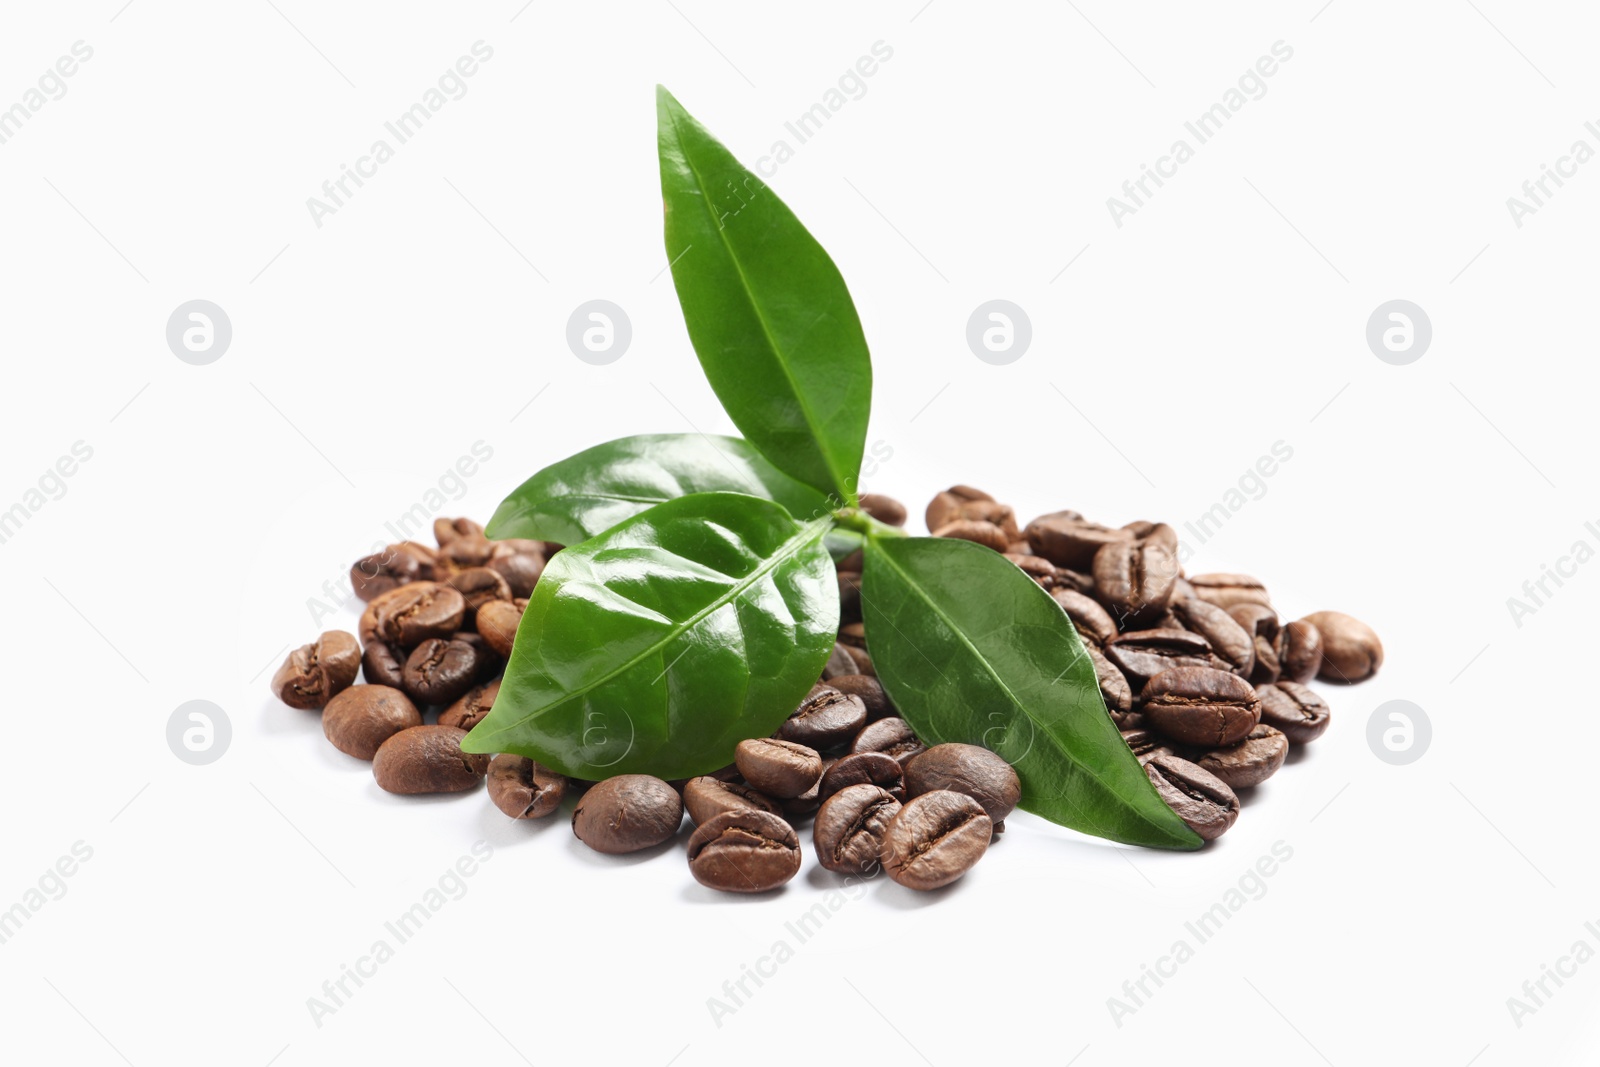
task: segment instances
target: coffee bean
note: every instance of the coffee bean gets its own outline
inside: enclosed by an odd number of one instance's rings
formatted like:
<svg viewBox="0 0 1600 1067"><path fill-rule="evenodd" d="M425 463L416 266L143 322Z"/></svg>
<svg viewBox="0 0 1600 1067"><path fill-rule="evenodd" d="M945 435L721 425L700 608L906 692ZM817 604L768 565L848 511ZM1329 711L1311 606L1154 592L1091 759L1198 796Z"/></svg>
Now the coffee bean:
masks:
<svg viewBox="0 0 1600 1067"><path fill-rule="evenodd" d="M878 521L894 527L903 527L907 521L908 515L906 507L896 499L881 494L868 493L860 495L858 499L859 505L869 516Z"/></svg>
<svg viewBox="0 0 1600 1067"><path fill-rule="evenodd" d="M793 798L784 798L777 801L782 815L792 822L811 816L820 808L820 778L805 792ZM823 774L836 761L832 759L823 759Z"/></svg>
<svg viewBox="0 0 1600 1067"><path fill-rule="evenodd" d="M1208 747L1218 747L1239 742L1261 721L1262 704L1249 682L1229 672L1203 667L1177 667L1158 674L1145 685L1141 693L1142 711L1148 721L1165 736L1184 744Z"/></svg>
<svg viewBox="0 0 1600 1067"><path fill-rule="evenodd" d="M1219 573L1188 576L1188 580L1198 597L1226 609L1240 603L1253 603L1270 606L1270 598L1264 586L1259 580L1247 575Z"/></svg>
<svg viewBox="0 0 1600 1067"><path fill-rule="evenodd" d="M1323 657L1323 640L1320 632L1312 622L1302 619L1290 623L1282 627L1275 647L1280 667L1280 678L1300 684L1309 683L1318 673Z"/></svg>
<svg viewBox="0 0 1600 1067"><path fill-rule="evenodd" d="M1172 598L1172 602L1197 598L1194 588L1185 577L1180 576L1175 580Z"/></svg>
<svg viewBox="0 0 1600 1067"><path fill-rule="evenodd" d="M422 717L414 703L401 690L382 685L354 685L336 696L323 711L322 722L325 736L339 750L358 759L371 760L384 742L402 730L422 724Z"/></svg>
<svg viewBox="0 0 1600 1067"><path fill-rule="evenodd" d="M1007 551L1006 558L1018 567L1044 589L1050 590L1055 586L1057 568L1047 560L1035 555L1027 554L1017 554Z"/></svg>
<svg viewBox="0 0 1600 1067"><path fill-rule="evenodd" d="M879 787L897 800L904 800L905 793L903 769L899 761L881 752L863 752L844 756L826 769L819 784L819 799L825 803L829 797L853 785L867 784Z"/></svg>
<svg viewBox="0 0 1600 1067"><path fill-rule="evenodd" d="M541 542L517 539L519 540L494 542L487 566L496 571L506 582L513 598L526 598L530 596L543 570L545 563Z"/></svg>
<svg viewBox="0 0 1600 1067"><path fill-rule="evenodd" d="M739 742L735 750L735 763L746 781L759 790L777 799L798 797L818 782L822 773L822 759L815 749L789 741L770 738L754 738Z"/></svg>
<svg viewBox="0 0 1600 1067"><path fill-rule="evenodd" d="M1123 629L1137 629L1153 623L1165 613L1179 569L1175 553L1160 541L1154 540L1108 542L1095 553L1092 566L1097 594Z"/></svg>
<svg viewBox="0 0 1600 1067"><path fill-rule="evenodd" d="M1213 654L1209 643L1202 635L1181 629L1161 629L1124 633L1105 646L1105 657L1126 675L1131 687L1138 688L1163 671L1178 667L1226 667L1227 663Z"/></svg>
<svg viewBox="0 0 1600 1067"><path fill-rule="evenodd" d="M359 630L363 646L377 640L395 643L409 649L430 638L447 637L459 629L465 610L465 601L459 592L446 585L430 581L418 581L401 586L379 596L369 603L362 616Z"/></svg>
<svg viewBox="0 0 1600 1067"><path fill-rule="evenodd" d="M448 518L440 516L433 521L433 532L438 545L442 547L462 537L478 539L485 537L484 528L474 520L466 517Z"/></svg>
<svg viewBox="0 0 1600 1067"><path fill-rule="evenodd" d="M1240 804L1233 790L1214 775L1190 762L1173 755L1160 755L1145 763L1145 773L1165 803L1197 834L1205 841L1214 840L1232 826L1238 817Z"/></svg>
<svg viewBox="0 0 1600 1067"><path fill-rule="evenodd" d="M1078 571L1058 566L1055 574L1054 589L1067 589L1088 596L1093 597L1095 589L1092 575Z"/></svg>
<svg viewBox="0 0 1600 1067"><path fill-rule="evenodd" d="M851 753L879 752L897 760L903 766L909 759L925 750L925 746L917 738L909 724L897 717L888 717L871 722L858 733L851 746Z"/></svg>
<svg viewBox="0 0 1600 1067"><path fill-rule="evenodd" d="M779 728L778 737L783 740L795 742L819 751L836 747L850 741L868 721L866 706L860 698L842 692L834 687L810 695Z"/></svg>
<svg viewBox="0 0 1600 1067"><path fill-rule="evenodd" d="M1173 749L1157 734L1151 730L1140 728L1125 728L1120 731L1122 738L1142 765L1159 756L1173 754Z"/></svg>
<svg viewBox="0 0 1600 1067"><path fill-rule="evenodd" d="M751 808L775 814L779 811L776 802L751 786L740 782L726 780L711 776L701 776L690 780L684 785L682 793L684 805L690 817L697 825L704 824L716 816L728 811Z"/></svg>
<svg viewBox="0 0 1600 1067"><path fill-rule="evenodd" d="M1270 641L1275 641L1280 630L1280 622L1276 612L1270 606L1251 602L1244 602L1226 608L1228 613L1245 631L1253 636L1265 637Z"/></svg>
<svg viewBox="0 0 1600 1067"><path fill-rule="evenodd" d="M1256 691L1261 703L1261 721L1283 733L1292 744L1305 744L1318 738L1327 728L1331 720L1331 713L1328 705L1316 694L1305 686L1290 681L1280 681L1275 684L1259 686Z"/></svg>
<svg viewBox="0 0 1600 1067"><path fill-rule="evenodd" d="M1041 516L1030 523L1024 532L1035 552L1058 566L1078 571L1090 571L1096 554L1104 544L1133 540L1134 536L1130 530L1113 528L1086 521L1076 511L1064 511Z"/></svg>
<svg viewBox="0 0 1600 1067"><path fill-rule="evenodd" d="M628 774L605 779L585 792L574 811L572 826L575 836L596 851L609 854L629 853L661 844L676 833L682 820L683 804L677 792L661 779L641 774Z"/></svg>
<svg viewBox="0 0 1600 1067"><path fill-rule="evenodd" d="M852 571L837 571L836 578L840 601L840 617L842 622L853 622L861 620L862 614L860 594L861 573Z"/></svg>
<svg viewBox="0 0 1600 1067"><path fill-rule="evenodd" d="M1191 762L1217 777L1232 789L1236 790L1256 785L1271 777L1283 765L1289 749L1288 739L1282 732L1264 722L1252 729L1243 740L1234 745L1217 748L1191 756Z"/></svg>
<svg viewBox="0 0 1600 1067"><path fill-rule="evenodd" d="M361 649L355 637L343 631L329 631L320 635L316 641L293 650L271 679L271 691L283 702L293 708L311 710L324 707L329 700L354 682L361 663Z"/></svg>
<svg viewBox="0 0 1600 1067"><path fill-rule="evenodd" d="M853 648L846 646L849 655L855 666L856 673L876 678L875 667L870 655L865 649Z"/></svg>
<svg viewBox="0 0 1600 1067"><path fill-rule="evenodd" d="M498 679L472 687L439 715L438 724L470 730L486 717L492 707L501 683Z"/></svg>
<svg viewBox="0 0 1600 1067"><path fill-rule="evenodd" d="M1086 643L1101 646L1114 639L1118 632L1116 623L1105 609L1091 597L1072 589L1059 587L1052 590L1051 595L1063 609Z"/></svg>
<svg viewBox="0 0 1600 1067"><path fill-rule="evenodd" d="M940 790L949 790L969 796L980 803L998 832L1003 820L1013 811L1021 797L1021 784L1015 769L999 755L983 747L957 743L943 743L932 747L908 761L905 770L905 786L908 797L914 797Z"/></svg>
<svg viewBox="0 0 1600 1067"><path fill-rule="evenodd" d="M822 803L813 828L813 843L821 866L836 873L866 875L875 873L880 864L882 845L890 824L902 807L900 800L884 789L869 783L848 785L830 796Z"/></svg>
<svg viewBox="0 0 1600 1067"><path fill-rule="evenodd" d="M1170 610L1184 628L1200 635L1206 639L1213 653L1226 662L1231 670L1243 677L1249 677L1255 663L1255 646L1252 634L1248 632L1225 610L1205 600L1196 598L1172 601Z"/></svg>
<svg viewBox="0 0 1600 1067"><path fill-rule="evenodd" d="M844 644L836 642L833 651L826 662L821 676L825 681L839 676L859 674L856 662Z"/></svg>
<svg viewBox="0 0 1600 1067"><path fill-rule="evenodd" d="M477 631L497 654L504 658L510 658L514 639L527 603L525 599L509 601L495 600L485 604L478 612L475 621Z"/></svg>
<svg viewBox="0 0 1600 1067"><path fill-rule="evenodd" d="M1175 530L1166 523L1139 520L1125 524L1122 528L1130 532L1137 542L1159 544L1175 556L1179 549L1179 541Z"/></svg>
<svg viewBox="0 0 1600 1067"><path fill-rule="evenodd" d="M394 734L382 743L373 758L373 770L378 785L388 792L400 794L423 794L465 791L474 788L483 780L490 759L486 755L462 753L460 743L467 733L455 727L436 725L413 725Z"/></svg>
<svg viewBox="0 0 1600 1067"><path fill-rule="evenodd" d="M700 825L689 839L688 860L691 875L701 884L720 891L752 893L774 889L791 879L801 867L801 851L798 837L792 827L780 817L768 812L747 808L722 813Z"/></svg>
<svg viewBox="0 0 1600 1067"><path fill-rule="evenodd" d="M408 657L403 672L403 688L413 699L425 704L449 704L465 694L476 683L481 667L481 658L476 648L464 641L430 638L417 646Z"/></svg>
<svg viewBox="0 0 1600 1067"><path fill-rule="evenodd" d="M848 650L865 649L867 646L865 624L859 621L844 624L840 626L837 637L839 643L845 645Z"/></svg>
<svg viewBox="0 0 1600 1067"><path fill-rule="evenodd" d="M355 562L350 568L350 578L353 590L362 601L369 601L399 586L415 581L433 579L435 567L435 552L426 546L410 542L402 542L388 546L380 552L369 555Z"/></svg>
<svg viewBox="0 0 1600 1067"><path fill-rule="evenodd" d="M977 502L996 503L991 495L969 486L958 485L936 495L927 508L925 514L926 528L931 532L943 526L952 520L965 517L961 509L970 503Z"/></svg>
<svg viewBox="0 0 1600 1067"><path fill-rule="evenodd" d="M1254 685L1271 684L1279 679L1281 668L1278 658L1278 645L1274 640L1258 634L1253 640L1254 650L1254 660L1248 680Z"/></svg>
<svg viewBox="0 0 1600 1067"><path fill-rule="evenodd" d="M877 677L860 674L835 676L826 684L836 690L858 698L863 702L869 721L898 714Z"/></svg>
<svg viewBox="0 0 1600 1067"><path fill-rule="evenodd" d="M499 572L487 566L479 566L465 569L452 574L445 583L462 594L465 604L463 626L473 627L477 611L489 602L498 601L508 602L512 600L511 590L508 582Z"/></svg>
<svg viewBox="0 0 1600 1067"><path fill-rule="evenodd" d="M1002 553L1008 549L1010 540L1002 528L990 522L970 519L956 519L933 531L933 537L959 539L973 542Z"/></svg>
<svg viewBox="0 0 1600 1067"><path fill-rule="evenodd" d="M1348 615L1333 611L1323 611L1306 616L1304 620L1317 628L1323 640L1323 651L1318 677L1327 681L1350 683L1362 681L1376 673L1382 664L1384 656L1382 645L1376 633L1364 623Z"/></svg>
<svg viewBox="0 0 1600 1067"><path fill-rule="evenodd" d="M504 753L493 756L488 769L488 790L491 801L505 814L516 819L534 819L548 816L557 810L566 792L566 778L525 757Z"/></svg>
<svg viewBox="0 0 1600 1067"><path fill-rule="evenodd" d="M405 651L397 645L381 641L367 643L362 654L362 674L367 683L388 686L399 689L404 685L403 672L406 655Z"/></svg>
<svg viewBox="0 0 1600 1067"><path fill-rule="evenodd" d="M462 630L451 635L450 641L468 644L475 652L478 659L478 669L474 680L474 684L497 678L505 668L505 658L495 651L478 632Z"/></svg>
<svg viewBox="0 0 1600 1067"><path fill-rule="evenodd" d="M973 867L987 850L992 834L992 822L978 801L964 794L943 790L927 793L909 800L893 818L883 836L881 856L886 873L898 884L919 890L930 890L952 883Z"/></svg>
<svg viewBox="0 0 1600 1067"><path fill-rule="evenodd" d="M1094 668L1100 692L1107 709L1114 721L1121 722L1123 718L1132 712L1134 695L1127 677L1092 642L1084 642L1083 649Z"/></svg>

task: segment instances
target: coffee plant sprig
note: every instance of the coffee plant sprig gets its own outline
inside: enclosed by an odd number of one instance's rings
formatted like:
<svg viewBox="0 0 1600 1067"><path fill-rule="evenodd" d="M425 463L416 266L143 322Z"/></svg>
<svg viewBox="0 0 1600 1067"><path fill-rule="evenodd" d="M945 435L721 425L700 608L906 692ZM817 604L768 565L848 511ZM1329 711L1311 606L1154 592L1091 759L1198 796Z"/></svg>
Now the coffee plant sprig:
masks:
<svg viewBox="0 0 1600 1067"><path fill-rule="evenodd" d="M590 448L533 475L500 505L489 535L550 540L570 546L551 557L528 602L494 708L461 745L467 752L514 752L576 778L598 779L629 772L679 779L727 766L738 740L772 734L819 678L839 625L839 601L832 552L864 551L862 603L869 650L887 693L922 740L986 745L1013 763L1023 785L1022 808L1084 833L1152 847L1192 849L1203 843L1159 797L1107 714L1079 635L1055 600L1002 555L966 541L906 536L855 507L870 406L872 364L847 286L830 257L779 198L662 89L658 89L658 136L667 255L691 340L708 381L745 440L669 434L629 437Z"/></svg>

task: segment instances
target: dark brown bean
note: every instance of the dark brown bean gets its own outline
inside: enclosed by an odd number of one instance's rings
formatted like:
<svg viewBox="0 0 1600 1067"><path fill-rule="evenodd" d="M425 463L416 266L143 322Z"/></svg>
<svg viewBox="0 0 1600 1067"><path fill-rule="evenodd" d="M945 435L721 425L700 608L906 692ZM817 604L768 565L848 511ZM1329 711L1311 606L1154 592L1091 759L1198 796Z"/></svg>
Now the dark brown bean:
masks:
<svg viewBox="0 0 1600 1067"><path fill-rule="evenodd" d="M311 710L324 707L333 697L353 684L361 664L361 648L354 635L341 631L329 631L320 635L315 642L302 646L290 653L271 679L271 691L283 702L293 708Z"/></svg>
<svg viewBox="0 0 1600 1067"><path fill-rule="evenodd" d="M863 752L844 756L826 769L819 784L819 798L825 803L830 796L852 785L868 784L880 787L898 800L903 800L905 795L903 768L899 761L881 752Z"/></svg>
<svg viewBox="0 0 1600 1067"><path fill-rule="evenodd" d="M503 601L497 600L485 604L477 613L475 623L477 631L494 651L505 659L510 657L516 633L526 606L526 600Z"/></svg>
<svg viewBox="0 0 1600 1067"><path fill-rule="evenodd" d="M459 745L467 732L454 727L435 725L416 725L395 733L382 743L373 758L374 775L378 785L388 792L400 794L423 794L466 791L474 788L484 780L489 760L487 755L463 753Z"/></svg>
<svg viewBox="0 0 1600 1067"><path fill-rule="evenodd" d="M869 516L878 521L894 527L904 527L909 514L904 504L893 498L882 494L866 493L859 496L859 505Z"/></svg>
<svg viewBox="0 0 1600 1067"><path fill-rule="evenodd" d="M1189 756L1191 762L1214 775L1234 790L1256 785L1268 779L1282 767L1289 749L1288 738L1281 732L1264 722L1252 729L1246 738L1234 745L1214 749Z"/></svg>
<svg viewBox="0 0 1600 1067"><path fill-rule="evenodd" d="M1243 677L1249 677L1255 663L1255 646L1252 634L1246 631L1227 611L1199 597L1172 601L1170 610L1184 628L1200 635L1206 639L1213 653L1226 662L1231 670Z"/></svg>
<svg viewBox="0 0 1600 1067"><path fill-rule="evenodd" d="M711 776L703 776L688 780L682 791L684 805L691 819L698 825L709 821L716 816L728 811L751 808L776 814L779 810L776 802L751 786L740 782L726 780Z"/></svg>
<svg viewBox="0 0 1600 1067"><path fill-rule="evenodd" d="M1265 587L1259 580L1247 575L1220 573L1188 576L1188 580L1197 596L1226 609L1241 603L1254 603L1267 606L1272 605Z"/></svg>
<svg viewBox="0 0 1600 1067"><path fill-rule="evenodd" d="M1323 658L1323 641L1320 632L1312 622L1302 619L1290 623L1282 627L1275 647L1280 667L1280 678L1299 684L1307 684L1318 674Z"/></svg>
<svg viewBox="0 0 1600 1067"><path fill-rule="evenodd" d="M1129 530L1111 528L1087 521L1076 511L1063 511L1040 516L1028 524L1025 533L1035 552L1058 566L1077 571L1090 571L1096 553L1104 544L1133 540L1134 534Z"/></svg>
<svg viewBox="0 0 1600 1067"><path fill-rule="evenodd" d="M741 774L752 786L776 799L794 798L803 794L819 781L822 773L822 759L815 750L802 744L771 738L754 738L739 742L735 750L735 763Z"/></svg>
<svg viewBox="0 0 1600 1067"><path fill-rule="evenodd" d="M575 808L572 823L574 835L596 851L609 854L625 854L661 844L676 833L682 820L683 804L677 792L661 779L641 774L628 774L605 779L586 791Z"/></svg>
<svg viewBox="0 0 1600 1067"><path fill-rule="evenodd" d="M970 519L957 519L933 531L934 537L959 539L973 542L1002 553L1008 550L1010 540L1002 528L990 522Z"/></svg>
<svg viewBox="0 0 1600 1067"><path fill-rule="evenodd" d="M354 685L336 696L323 712L322 721L325 736L339 750L358 759L371 760L385 741L401 731L422 724L421 714L411 700L399 689L381 685Z"/></svg>
<svg viewBox="0 0 1600 1067"><path fill-rule="evenodd" d="M1120 724L1132 711L1134 694L1126 675L1100 652L1093 643L1085 642L1084 650L1093 664L1102 698L1113 720Z"/></svg>
<svg viewBox="0 0 1600 1067"><path fill-rule="evenodd" d="M1048 590L1053 588L1056 582L1057 568L1047 560L1033 554L1017 554L1007 551L1004 556L1043 588Z"/></svg>
<svg viewBox="0 0 1600 1067"><path fill-rule="evenodd" d="M1323 611L1306 616L1305 621L1316 627L1322 637L1323 651L1318 677L1326 681L1349 683L1363 681L1377 672L1383 663L1384 654L1382 645L1376 633L1363 622L1341 612Z"/></svg>
<svg viewBox="0 0 1600 1067"><path fill-rule="evenodd" d="M484 528L473 519L466 517L449 518L441 516L433 520L433 532L437 543L442 547L460 538L465 537L476 539L485 537Z"/></svg>
<svg viewBox="0 0 1600 1067"><path fill-rule="evenodd" d="M936 495L925 511L925 526L930 532L943 526L955 519L965 517L961 510L969 504L976 502L995 503L993 496L969 486L957 485Z"/></svg>
<svg viewBox="0 0 1600 1067"><path fill-rule="evenodd" d="M418 645L407 659L402 675L404 691L415 700L425 704L449 704L465 694L476 682L482 668L482 660L478 649L466 642L452 639L430 638Z"/></svg>
<svg viewBox="0 0 1600 1067"><path fill-rule="evenodd" d="M931 890L951 883L971 869L987 850L992 834L992 823L979 801L960 793L943 790L923 794L907 801L891 821L882 841L881 857L886 873L898 884L917 890Z"/></svg>
<svg viewBox="0 0 1600 1067"><path fill-rule="evenodd" d="M1165 736L1181 743L1209 748L1233 744L1243 739L1262 720L1261 700L1248 682L1229 672L1203 667L1178 667L1158 674L1146 684L1141 694L1142 711L1148 721Z"/></svg>
<svg viewBox="0 0 1600 1067"><path fill-rule="evenodd" d="M868 719L870 721L898 714L877 677L866 675L842 675L830 679L827 684L836 690L858 698L864 703Z"/></svg>
<svg viewBox="0 0 1600 1067"><path fill-rule="evenodd" d="M545 563L541 542L517 540L494 542L488 566L497 572L507 583L512 598L526 598L530 596L542 573Z"/></svg>
<svg viewBox="0 0 1600 1067"><path fill-rule="evenodd" d="M430 580L434 577L435 553L430 547L410 542L402 542L388 546L380 552L369 555L355 562L349 571L353 590L362 601L369 601L401 585L420 580Z"/></svg>
<svg viewBox="0 0 1600 1067"><path fill-rule="evenodd" d="M1106 645L1105 657L1126 675L1130 685L1137 689L1161 672L1177 667L1226 667L1227 663L1213 654L1208 641L1202 635L1181 629L1155 629L1122 634Z"/></svg>
<svg viewBox="0 0 1600 1067"><path fill-rule="evenodd" d="M836 747L849 741L868 723L866 704L858 697L847 694L835 688L825 688L820 692L814 691L779 728L778 737L783 740L795 742L819 751Z"/></svg>
<svg viewBox="0 0 1600 1067"><path fill-rule="evenodd" d="M1292 744L1306 744L1321 736L1330 724L1331 714L1329 707L1318 695L1303 685L1286 681L1280 681L1274 684L1259 686L1256 691L1261 703L1261 721L1282 732Z"/></svg>
<svg viewBox="0 0 1600 1067"><path fill-rule="evenodd" d="M488 768L488 790L491 801L504 813L516 819L534 819L546 817L558 809L565 794L567 781L565 777L525 757L504 753L493 757Z"/></svg>
<svg viewBox="0 0 1600 1067"><path fill-rule="evenodd" d="M827 680L840 676L859 674L856 663L849 650L843 643L836 642L833 650L823 668L822 679Z"/></svg>
<svg viewBox="0 0 1600 1067"><path fill-rule="evenodd" d="M1176 554L1160 540L1110 542L1097 550L1092 566L1097 594L1123 629L1131 630L1153 625L1165 614L1179 570Z"/></svg>
<svg viewBox="0 0 1600 1067"><path fill-rule="evenodd" d="M1086 643L1102 646L1116 637L1118 632L1116 623L1108 612L1093 598L1070 588L1059 587L1052 590L1051 595L1063 609Z"/></svg>
<svg viewBox="0 0 1600 1067"><path fill-rule="evenodd" d="M1122 737L1142 765L1157 756L1173 754L1173 749L1155 732L1142 728L1125 728L1120 731Z"/></svg>
<svg viewBox="0 0 1600 1067"><path fill-rule="evenodd" d="M1144 765L1146 774L1162 798L1196 834L1206 841L1215 840L1237 821L1240 806L1236 793L1216 776L1188 761L1172 755L1162 755L1151 759Z"/></svg>
<svg viewBox="0 0 1600 1067"><path fill-rule="evenodd" d="M862 614L860 595L861 573L852 571L837 571L836 576L840 602L840 617L842 622L852 622L861 620Z"/></svg>
<svg viewBox="0 0 1600 1067"><path fill-rule="evenodd" d="M925 746L917 738L909 724L897 717L889 717L869 723L856 737L851 746L851 753L879 752L894 758L904 766L909 759L925 750Z"/></svg>
<svg viewBox="0 0 1600 1067"><path fill-rule="evenodd" d="M701 884L720 891L749 893L764 892L781 886L800 870L801 851L798 837L793 828L778 815L759 810L746 808L722 813L696 828L688 843L688 862L692 876Z"/></svg>
<svg viewBox="0 0 1600 1067"><path fill-rule="evenodd" d="M821 866L836 873L866 875L875 873L879 866L882 844L890 824L901 809L901 801L882 788L871 784L853 784L829 796L818 811L813 831L814 848Z"/></svg>
<svg viewBox="0 0 1600 1067"><path fill-rule="evenodd" d="M375 598L363 612L359 632L363 645L378 641L390 642L409 649L432 637L447 637L459 629L465 610L465 602L460 593L446 585L431 581L417 581L396 588Z"/></svg>
<svg viewBox="0 0 1600 1067"><path fill-rule="evenodd" d="M466 568L453 574L447 579L446 584L460 592L465 603L463 627L473 627L476 614L485 604L495 601L511 602L512 598L510 585L499 572L487 566Z"/></svg>
<svg viewBox="0 0 1600 1067"><path fill-rule="evenodd" d="M932 747L908 761L905 768L905 787L908 798L944 789L967 795L979 802L998 832L1003 821L1015 808L1021 796L1021 781L1012 765L995 753L980 746L956 743L943 743Z"/></svg>
<svg viewBox="0 0 1600 1067"><path fill-rule="evenodd" d="M501 682L496 679L473 687L448 707L439 717L438 724L452 726L469 731L487 716L498 694Z"/></svg>

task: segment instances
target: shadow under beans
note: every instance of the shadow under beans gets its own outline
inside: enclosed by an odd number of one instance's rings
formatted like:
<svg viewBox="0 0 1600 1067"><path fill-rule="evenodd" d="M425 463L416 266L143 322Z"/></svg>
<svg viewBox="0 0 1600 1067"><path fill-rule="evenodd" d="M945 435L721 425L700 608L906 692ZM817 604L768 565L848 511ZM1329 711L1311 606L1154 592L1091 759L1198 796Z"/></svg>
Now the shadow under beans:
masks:
<svg viewBox="0 0 1600 1067"><path fill-rule="evenodd" d="M759 903L765 901L769 902L778 899L784 895L792 881L765 891L753 893L730 892L712 889L694 881L691 874L689 879L680 892L680 898L686 903L700 905L727 904L731 905Z"/></svg>
<svg viewBox="0 0 1600 1067"><path fill-rule="evenodd" d="M1285 766L1296 765L1310 757L1310 750L1315 746L1306 744L1296 744L1290 746L1285 762Z"/></svg>
<svg viewBox="0 0 1600 1067"><path fill-rule="evenodd" d="M567 842L568 851L578 860L588 866L612 869L631 866L646 862L675 849L681 850L685 839L685 831L683 827L669 839L657 845L630 853L618 854L600 853L582 842L570 830L571 815L567 813L563 823L569 827ZM562 813L557 813L551 818L562 819ZM567 811L564 803L563 812Z"/></svg>
<svg viewBox="0 0 1600 1067"><path fill-rule="evenodd" d="M456 792L417 794L398 794L387 792L377 785L376 779L369 778L364 791L377 802L392 807L409 807L469 803L488 804L485 788L481 782L473 788ZM350 757L343 757L353 762L359 762Z"/></svg>

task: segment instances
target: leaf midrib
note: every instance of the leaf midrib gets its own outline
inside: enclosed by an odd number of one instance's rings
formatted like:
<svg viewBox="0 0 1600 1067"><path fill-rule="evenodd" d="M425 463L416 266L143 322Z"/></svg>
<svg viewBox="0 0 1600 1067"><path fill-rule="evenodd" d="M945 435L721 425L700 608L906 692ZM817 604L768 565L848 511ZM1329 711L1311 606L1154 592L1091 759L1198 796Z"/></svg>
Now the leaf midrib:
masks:
<svg viewBox="0 0 1600 1067"><path fill-rule="evenodd" d="M886 551L869 539L868 546L899 575L914 592L967 648L978 660L992 679L998 684L1019 711L1038 726L1072 764L1080 768L1100 785L1107 793L1149 825L1165 833L1166 829L1138 808L1121 800L1116 789L1092 768L1074 756L1042 721L1030 713L1023 702L991 666L988 657L981 653L949 616L904 569L899 566Z"/></svg>
<svg viewBox="0 0 1600 1067"><path fill-rule="evenodd" d="M802 526L797 534L787 540L755 570L705 607L633 657L590 683L563 693L559 699L541 706L501 728L489 737L500 736L516 727L533 721L551 710L590 693L631 670L692 629L717 610L736 599L786 560L795 555L809 543L818 539L832 521L830 517L822 517Z"/></svg>
<svg viewBox="0 0 1600 1067"><path fill-rule="evenodd" d="M810 430L812 439L837 488L849 496L836 459L822 434L820 425L812 412L805 393L795 380L783 350L777 342L763 312L755 299L743 266L711 209L708 188L690 154L687 143L681 133L677 114L668 109L675 139L700 191L702 206L740 279L741 291L757 321Z"/></svg>

